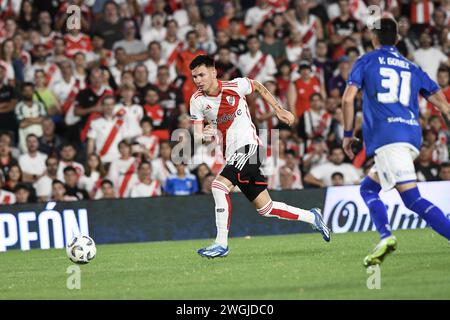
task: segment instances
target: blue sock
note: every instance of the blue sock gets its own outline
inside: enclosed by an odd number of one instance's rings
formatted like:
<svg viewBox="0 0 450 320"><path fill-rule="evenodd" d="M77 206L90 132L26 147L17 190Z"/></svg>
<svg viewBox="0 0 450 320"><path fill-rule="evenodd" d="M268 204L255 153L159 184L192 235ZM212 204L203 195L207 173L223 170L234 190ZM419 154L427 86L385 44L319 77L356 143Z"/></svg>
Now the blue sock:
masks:
<svg viewBox="0 0 450 320"><path fill-rule="evenodd" d="M385 238L392 235L390 228L386 207L379 197L379 193L381 189L381 185L367 176L362 182L360 188L360 193L366 204L369 209L370 214L371 218L374 223L379 234L381 239Z"/></svg>
<svg viewBox="0 0 450 320"><path fill-rule="evenodd" d="M406 207L412 211L416 213L422 218L437 232L441 235L450 240L450 221L439 208L429 201L421 197L420 193L417 187L400 193L400 195Z"/></svg>

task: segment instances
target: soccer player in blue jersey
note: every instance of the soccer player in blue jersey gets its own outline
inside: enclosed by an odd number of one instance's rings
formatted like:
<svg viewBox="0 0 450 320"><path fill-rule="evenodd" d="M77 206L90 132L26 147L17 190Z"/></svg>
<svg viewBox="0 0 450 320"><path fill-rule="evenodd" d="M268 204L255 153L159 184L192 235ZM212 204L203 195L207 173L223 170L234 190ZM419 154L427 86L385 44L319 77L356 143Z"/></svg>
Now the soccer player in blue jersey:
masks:
<svg viewBox="0 0 450 320"><path fill-rule="evenodd" d="M374 25L372 42L376 50L363 55L354 63L342 100L344 119L344 134L343 147L347 155L353 160L354 155L352 151L354 111L354 100L359 90L363 93L363 135L367 156L374 156L375 164L361 184L360 193L369 209L371 217L382 240L364 260L364 266L368 266L381 263L385 256L396 249L397 241L390 229L386 207L379 197L380 190L397 189L406 207L419 215L437 232L450 240L450 221L439 208L429 201L422 198L416 183L416 176L413 162L419 153L422 137L419 116L418 96L420 94L441 111L449 128L450 126L450 107L444 95L437 84L423 71L416 65L401 55L394 46L398 40L398 27L396 22L389 18L377 19Z"/></svg>

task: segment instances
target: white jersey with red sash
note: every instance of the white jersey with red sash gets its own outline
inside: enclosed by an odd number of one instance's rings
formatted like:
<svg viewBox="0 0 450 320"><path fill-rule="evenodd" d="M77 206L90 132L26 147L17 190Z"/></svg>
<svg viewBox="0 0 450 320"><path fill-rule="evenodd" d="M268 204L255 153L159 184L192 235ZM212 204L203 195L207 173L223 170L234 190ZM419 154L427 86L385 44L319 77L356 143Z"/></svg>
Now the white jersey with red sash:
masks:
<svg viewBox="0 0 450 320"><path fill-rule="evenodd" d="M151 197L160 196L161 194L161 189L160 184L158 180L154 180L150 182L150 184L145 183L139 180L138 182L134 184L132 188L131 187L130 197L134 198L141 197Z"/></svg>
<svg viewBox="0 0 450 320"><path fill-rule="evenodd" d="M208 96L199 90L191 96L190 107L191 120L195 123L212 122L220 132L223 141L219 141L219 145L223 145L225 157L228 161L238 149L246 145L262 145L261 141L257 135L255 126L252 121L245 96L251 94L254 90L252 82L247 78L237 78L231 81L219 81L219 92L217 96Z"/></svg>
<svg viewBox="0 0 450 320"><path fill-rule="evenodd" d="M79 178L83 176L85 172L84 167L83 165L75 161L67 162L60 160L58 166L57 175L57 179L60 180L64 182L64 169L69 166L70 166L74 167L77 173L77 175Z"/></svg>
<svg viewBox="0 0 450 320"><path fill-rule="evenodd" d="M121 140L123 140L123 134L121 129L124 122L122 117L115 117L108 119L104 117L95 119L91 123L91 125L87 135L88 139L93 139L95 142L95 148L97 153L100 156L103 163L109 163L115 160L120 156L118 148L118 145Z"/></svg>
<svg viewBox="0 0 450 320"><path fill-rule="evenodd" d="M46 79L46 83L49 84L61 78L61 72L59 68L56 64L46 62L43 64L36 64L38 63L33 64L30 68L28 68L25 74L25 81L34 83L35 71L38 70L44 70Z"/></svg>
<svg viewBox="0 0 450 320"><path fill-rule="evenodd" d="M319 20L315 15L309 14L307 23L303 23L297 22L296 27L298 31L302 34L302 46L305 47L309 47L314 54L315 50L315 47L317 39L317 34L319 22Z"/></svg>
<svg viewBox="0 0 450 320"><path fill-rule="evenodd" d="M1 189L0 192L0 205L4 205L13 204L16 202L16 198L14 193Z"/></svg>
<svg viewBox="0 0 450 320"><path fill-rule="evenodd" d="M116 192L119 198L129 197L132 186L134 185L137 179L136 172L138 165L138 161L135 157L131 157L127 159L120 158L113 161L110 166L108 175L110 180L113 182Z"/></svg>
<svg viewBox="0 0 450 320"><path fill-rule="evenodd" d="M134 138L142 134L142 130L140 126L140 122L144 116L144 112L142 106L135 104L130 105L126 105L122 103L118 103L114 108L114 114L122 113L124 123L122 127L122 134L123 138Z"/></svg>
<svg viewBox="0 0 450 320"><path fill-rule="evenodd" d="M159 137L155 135L152 134L148 136L144 135L139 136L136 140L139 144L141 144L148 153L150 157L150 159L155 159L159 154Z"/></svg>
<svg viewBox="0 0 450 320"><path fill-rule="evenodd" d="M163 60L167 61L167 65L169 66L173 65L175 66L179 52L183 50L185 44L181 41L170 42L165 40L161 43L162 51L162 56Z"/></svg>
<svg viewBox="0 0 450 320"><path fill-rule="evenodd" d="M47 36L43 36L41 33L41 43L49 50L53 49L54 48L54 44L55 38L63 37L62 36L62 34L58 32L52 31Z"/></svg>
<svg viewBox="0 0 450 320"><path fill-rule="evenodd" d="M174 164L171 160L163 160L162 158L158 158L152 161L152 179L155 180L155 179L159 181L161 185L165 185L165 183L169 175L174 174L177 172L176 168Z"/></svg>
<svg viewBox="0 0 450 320"><path fill-rule="evenodd" d="M240 56L238 60L238 67L244 75L245 75L249 78L256 80L263 83L268 79L273 77L277 73L276 65L271 55L264 54L259 50L253 57L249 52Z"/></svg>
<svg viewBox="0 0 450 320"><path fill-rule="evenodd" d="M304 115L305 127L306 134L309 136L321 136L325 138L330 128L331 124L332 118L329 113L323 110L318 113L308 110L310 111L305 111Z"/></svg>

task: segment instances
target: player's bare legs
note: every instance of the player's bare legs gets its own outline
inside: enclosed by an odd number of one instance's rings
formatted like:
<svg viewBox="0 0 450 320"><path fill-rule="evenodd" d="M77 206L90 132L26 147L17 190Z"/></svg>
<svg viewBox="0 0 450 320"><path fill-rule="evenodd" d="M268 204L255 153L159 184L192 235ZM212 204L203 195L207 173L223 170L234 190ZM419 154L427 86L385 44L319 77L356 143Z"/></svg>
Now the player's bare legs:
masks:
<svg viewBox="0 0 450 320"><path fill-rule="evenodd" d="M267 190L264 190L252 201L259 214L264 217L275 217L282 219L307 222L320 232L321 232L325 241L330 241L330 231L323 220L319 209L315 208L310 211L291 206L282 202L272 201L272 200Z"/></svg>

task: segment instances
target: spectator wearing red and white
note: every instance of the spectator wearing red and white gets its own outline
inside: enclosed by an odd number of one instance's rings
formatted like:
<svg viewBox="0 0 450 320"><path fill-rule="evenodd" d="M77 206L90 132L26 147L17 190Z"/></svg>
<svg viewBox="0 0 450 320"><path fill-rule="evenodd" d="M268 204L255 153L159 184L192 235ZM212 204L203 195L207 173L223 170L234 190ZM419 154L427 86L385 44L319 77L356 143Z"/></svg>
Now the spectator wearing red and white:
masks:
<svg viewBox="0 0 450 320"><path fill-rule="evenodd" d="M45 172L33 185L36 191L36 195L40 202L45 202L51 200L52 188L52 182L57 178L58 164L58 160L56 156L49 156L45 161L46 168Z"/></svg>
<svg viewBox="0 0 450 320"><path fill-rule="evenodd" d="M115 189L112 181L108 179L102 179L101 185L101 189L97 192L95 199L113 199L117 198Z"/></svg>
<svg viewBox="0 0 450 320"><path fill-rule="evenodd" d="M47 62L46 60L47 54L47 50L43 44L38 44L35 49L35 61L32 66L25 70L25 81L30 82L34 82L35 71L40 69L45 71L46 78L47 84L61 77L60 69L56 64Z"/></svg>
<svg viewBox="0 0 450 320"><path fill-rule="evenodd" d="M68 33L64 35L64 40L66 49L65 53L68 58L72 58L76 52L82 52L85 54L92 51L93 49L90 37L82 32L78 29L70 29Z"/></svg>
<svg viewBox="0 0 450 320"><path fill-rule="evenodd" d="M435 150L433 153L433 160L438 164L450 161L449 160L449 152L448 147L447 130L444 129L440 118L437 114L429 118L429 126L430 130L436 134L437 138L435 145Z"/></svg>
<svg viewBox="0 0 450 320"><path fill-rule="evenodd" d="M86 190L88 192L91 199L97 199L97 193L101 191L101 184L103 179L106 175L106 171L99 155L97 154L89 154L85 168L85 174L79 178L78 186L82 189Z"/></svg>
<svg viewBox="0 0 450 320"><path fill-rule="evenodd" d="M286 50L287 58L291 63L295 63L299 61L303 50L302 35L299 31L293 30L290 35L288 44L286 46Z"/></svg>
<svg viewBox="0 0 450 320"><path fill-rule="evenodd" d="M450 70L448 66L441 66L438 70L437 77L437 81L442 91L446 97L447 101L450 101L450 87L449 83L450 79ZM440 111L425 99L421 96L421 100L426 103L426 110L423 110L424 114L426 118L436 115L440 118L443 129L447 129L447 127ZM422 114L422 109L421 112Z"/></svg>
<svg viewBox="0 0 450 320"><path fill-rule="evenodd" d="M7 72L6 73L6 78L2 81L6 84L10 85L14 87L16 83L16 80L21 81L23 78L23 73L20 72L24 70L20 66L20 61L15 55L13 39L7 39L2 43L0 43L0 67L5 68Z"/></svg>
<svg viewBox="0 0 450 320"><path fill-rule="evenodd" d="M22 100L18 102L15 108L15 112L16 118L19 124L19 147L22 152L27 152L26 137L30 134L34 134L39 137L43 134L42 128L42 124L43 118L47 115L45 107L42 103L37 101L33 101L34 89L34 84L27 82L22 85L21 97L22 95Z"/></svg>
<svg viewBox="0 0 450 320"><path fill-rule="evenodd" d="M271 78L275 75L277 71L276 67L275 62L271 55L267 54L263 54L260 48L260 42L257 36L252 35L247 38L247 46L249 51L246 53L241 55L238 60L238 68L241 70L242 74L251 79L253 79L263 83L269 78Z"/></svg>
<svg viewBox="0 0 450 320"><path fill-rule="evenodd" d="M103 66L110 66L114 65L113 52L109 50L104 47L105 40L102 34L97 33L97 34L92 35L92 50L86 54L86 61L88 66L92 66L96 64Z"/></svg>
<svg viewBox="0 0 450 320"><path fill-rule="evenodd" d="M64 39L60 37L56 37L54 40L54 45L52 49L51 51L50 49L50 55L46 58L47 62L52 63L58 65L64 61L68 61L69 60L67 56L66 55L66 49L64 41Z"/></svg>
<svg viewBox="0 0 450 320"><path fill-rule="evenodd" d="M165 24L165 18L163 14L156 12L151 17L151 24L150 29L143 24L141 27L141 38L144 46L148 46L148 44L154 41L161 42L165 39L167 31Z"/></svg>
<svg viewBox="0 0 450 320"><path fill-rule="evenodd" d="M144 64L147 68L148 72L148 80L151 84L155 84L157 80L157 74L159 66L167 65L167 61L162 57L162 50L160 42L153 41L148 45L149 51L149 59L144 62ZM176 80L176 73L175 64L172 63L169 67L170 81Z"/></svg>
<svg viewBox="0 0 450 320"><path fill-rule="evenodd" d="M313 93L310 97L310 109L304 112L303 116L300 118L298 128L298 135L306 141L307 141L307 150L308 152L308 147L311 141L314 137L320 137L326 139L330 131L332 121L332 117L325 109L323 97L318 93Z"/></svg>
<svg viewBox="0 0 450 320"><path fill-rule="evenodd" d="M246 11L244 23L248 30L248 34L256 34L258 29L260 28L264 20L268 18L275 12L273 7L270 4L269 0L257 0L257 4Z"/></svg>
<svg viewBox="0 0 450 320"><path fill-rule="evenodd" d="M120 130L122 131L122 136L125 140L129 138L131 139L136 137L142 134L142 131L140 127L140 122L144 115L144 111L141 105L136 104L134 100L135 94L135 88L133 84L126 83L121 85L119 89L120 101L115 105L114 110L114 114L117 115L122 116L124 121L123 125Z"/></svg>
<svg viewBox="0 0 450 320"><path fill-rule="evenodd" d="M47 158L47 155L38 151L39 145L38 137L33 134L29 134L26 138L27 152L20 156L18 161L23 173L23 182L29 182L34 183L45 173L46 167L45 162Z"/></svg>
<svg viewBox="0 0 450 320"><path fill-rule="evenodd" d="M136 172L139 163L138 159L133 157L131 151L131 146L126 140L122 140L118 146L120 157L112 162L109 168L107 177L112 181L115 187L116 193L119 198L129 197L131 189L137 180Z"/></svg>
<svg viewBox="0 0 450 320"><path fill-rule="evenodd" d="M130 196L131 198L144 197L153 197L161 195L161 188L160 184L158 180L152 180L151 178L152 170L151 163L147 162L148 161L144 161L139 164L138 171L138 180L131 189Z"/></svg>
<svg viewBox="0 0 450 320"><path fill-rule="evenodd" d="M6 39L13 37L13 36L18 30L16 21L13 17L9 17L5 19L0 18L0 43ZM1 15L1 11L0 9L0 13Z"/></svg>
<svg viewBox="0 0 450 320"><path fill-rule="evenodd" d="M80 11L81 15L80 16L80 21L79 19L81 30L87 33L90 29L91 22L93 17L90 9L88 5L87 6L88 1L80 0L72 0L70 1L65 1L61 3L55 18L55 29L59 30L64 29L67 22L69 16L67 10L70 5L76 5Z"/></svg>
<svg viewBox="0 0 450 320"><path fill-rule="evenodd" d="M76 171L78 176L80 177L84 175L84 166L75 160L77 154L77 150L75 146L71 143L67 143L62 146L60 153L60 160L58 166L57 178L62 181L64 181L64 169L69 166L74 167Z"/></svg>
<svg viewBox="0 0 450 320"><path fill-rule="evenodd" d="M349 2L350 10L354 18L362 22L366 22L369 15L369 11L366 5L363 0L350 0ZM328 16L330 20L334 19L340 16L341 13L340 8L338 3L333 3L327 6L327 10ZM381 1L373 0L369 1L370 5L378 5L381 9Z"/></svg>
<svg viewBox="0 0 450 320"><path fill-rule="evenodd" d="M125 111L122 111L122 114L116 116L114 112L115 105L115 98L112 96L105 96L102 102L102 106L103 112L102 117L96 119L92 121L87 135L88 139L87 150L87 154L97 154L100 156L103 163L110 163L118 158L119 158L118 145L124 138L123 136L124 132L123 128L125 125L124 115Z"/></svg>
<svg viewBox="0 0 450 320"><path fill-rule="evenodd" d="M80 87L85 88L88 84L86 80L88 77L87 64L85 54L82 52L76 52L73 58L74 66L73 72L74 76L80 83ZM103 85L107 86L110 84L106 83Z"/></svg>
<svg viewBox="0 0 450 320"><path fill-rule="evenodd" d="M65 123L68 125L72 125L79 121L79 117L74 116L75 105L74 104L76 96L80 90L85 88L75 77L73 73L73 68L71 62L67 60L60 62L61 78L51 82L49 87L58 100L61 106L61 110L65 118Z"/></svg>
<svg viewBox="0 0 450 320"><path fill-rule="evenodd" d="M16 33L13 37L14 46L15 50L17 53L23 64L24 69L25 69L31 66L31 56L29 52L24 49L24 44L25 44L22 33Z"/></svg>
<svg viewBox="0 0 450 320"><path fill-rule="evenodd" d="M309 13L309 12L312 7L312 2L308 1L301 0L294 2L294 11L288 11L285 18L291 30L295 30L300 32L302 38L301 41L302 46L312 48L310 49L314 51L317 40L323 39L324 33L322 23L318 17L314 15Z"/></svg>
<svg viewBox="0 0 450 320"><path fill-rule="evenodd" d="M299 190L303 189L302 176L299 166L299 161L296 157L295 152L291 150L287 150L285 158L285 165L281 167L279 172L280 178L280 184L281 190Z"/></svg>
<svg viewBox="0 0 450 320"><path fill-rule="evenodd" d="M260 97L256 98L256 119L259 129L267 130L267 133L269 138L268 142L270 143L272 141L271 137L271 130L275 129L278 123L278 119L276 116L275 112L269 104L265 100ZM268 79L264 84L264 85L272 95L279 101L280 101L277 94L277 88L275 79Z"/></svg>
<svg viewBox="0 0 450 320"><path fill-rule="evenodd" d="M196 0L181 0L181 7L177 8L174 12L173 15L173 19L177 21L179 28L184 27L188 25L190 21L190 20L187 9L192 6L196 6Z"/></svg>
<svg viewBox="0 0 450 320"><path fill-rule="evenodd" d="M291 112L298 118L302 116L304 112L310 109L310 97L315 93L319 93L323 96L325 96L325 90L323 84L321 84L318 78L313 75L312 70L311 64L306 60L302 60L299 64L299 68L300 78L290 84L288 91L288 104L291 108Z"/></svg>
<svg viewBox="0 0 450 320"><path fill-rule="evenodd" d="M61 33L58 32L52 29L52 19L49 12L47 11L41 11L39 14L38 19L38 23L40 27L39 30L41 37L41 42L45 47L48 51L49 50L53 49L54 43L54 39L57 37L62 37Z"/></svg>
<svg viewBox="0 0 450 320"><path fill-rule="evenodd" d="M161 141L160 146L160 156L156 159L152 161L152 179L157 179L161 185L164 185L168 176L172 174L176 174L177 171L175 166L171 159L171 154L172 148L169 141Z"/></svg>
<svg viewBox="0 0 450 320"><path fill-rule="evenodd" d="M199 145L196 149L190 161L188 169L193 170L199 166L200 164L205 163L208 167L213 175L217 175L221 170L224 167L225 163L224 157L220 147L216 145L213 149L205 145Z"/></svg>
<svg viewBox="0 0 450 320"><path fill-rule="evenodd" d="M114 58L116 63L112 66L109 68L112 75L114 79L116 84L119 85L121 84L121 76L123 72L130 69L130 67L128 64L127 57L125 49L121 47L118 47L114 49Z"/></svg>
<svg viewBox="0 0 450 320"><path fill-rule="evenodd" d="M5 205L12 204L16 203L16 199L15 194L9 191L3 189L4 185L4 177L3 173L0 173L0 205Z"/></svg>
<svg viewBox="0 0 450 320"><path fill-rule="evenodd" d="M145 159L149 160L153 160L158 157L159 153L159 143L160 139L157 135L153 134L153 126L151 118L144 117L140 123L142 130L142 135L138 136L135 140L137 142L142 146L143 152Z"/></svg>
<svg viewBox="0 0 450 320"><path fill-rule="evenodd" d="M153 88L147 89L144 101L144 112L145 116L152 119L152 125L155 127L160 127L164 119L164 110L159 103L159 97L157 89Z"/></svg>
<svg viewBox="0 0 450 320"><path fill-rule="evenodd" d="M165 25L167 30L166 35L164 39L161 43L162 54L162 58L166 61L168 66L173 66L175 67L179 52L183 49L184 43L178 37L178 24L176 20L172 19L167 21Z"/></svg>
<svg viewBox="0 0 450 320"><path fill-rule="evenodd" d="M433 1L429 0L413 0L411 1L410 10L411 24L424 24L429 25L431 21L433 12L434 12L434 5Z"/></svg>

